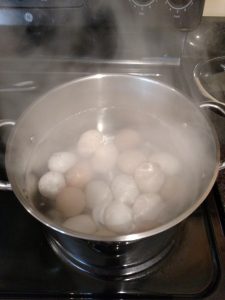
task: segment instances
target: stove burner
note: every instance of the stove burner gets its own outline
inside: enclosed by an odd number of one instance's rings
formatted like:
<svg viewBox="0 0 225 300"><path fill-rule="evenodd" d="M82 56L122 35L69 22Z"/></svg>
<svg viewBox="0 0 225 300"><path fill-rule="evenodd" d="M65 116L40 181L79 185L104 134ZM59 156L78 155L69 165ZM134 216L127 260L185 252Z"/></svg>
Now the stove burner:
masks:
<svg viewBox="0 0 225 300"><path fill-rule="evenodd" d="M175 245L177 240L179 240L181 226L177 226L166 231L154 236L136 241L128 242L102 242L88 241L67 236L60 233L54 232L52 230L47 232L47 239L50 245L59 257L74 267L76 267L80 270L87 272L91 275L107 279L112 279L116 280L121 278L126 279L137 279L151 272L155 266L166 258Z"/></svg>

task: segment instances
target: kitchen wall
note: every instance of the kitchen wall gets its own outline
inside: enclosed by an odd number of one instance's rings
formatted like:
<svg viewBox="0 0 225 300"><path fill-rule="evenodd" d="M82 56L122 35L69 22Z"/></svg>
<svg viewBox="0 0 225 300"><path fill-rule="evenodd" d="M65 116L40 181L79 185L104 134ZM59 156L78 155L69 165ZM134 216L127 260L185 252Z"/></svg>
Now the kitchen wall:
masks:
<svg viewBox="0 0 225 300"><path fill-rule="evenodd" d="M206 16L212 16L225 17L225 0L206 0L205 2L205 6L203 15Z"/></svg>

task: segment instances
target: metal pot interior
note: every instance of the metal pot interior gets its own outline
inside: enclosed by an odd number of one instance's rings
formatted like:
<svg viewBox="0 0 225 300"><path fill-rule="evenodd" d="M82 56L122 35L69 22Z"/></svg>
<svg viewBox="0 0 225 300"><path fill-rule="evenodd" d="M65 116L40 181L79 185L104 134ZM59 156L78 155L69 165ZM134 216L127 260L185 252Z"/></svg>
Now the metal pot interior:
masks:
<svg viewBox="0 0 225 300"><path fill-rule="evenodd" d="M93 240L113 241L134 240L153 235L172 227L190 215L203 201L209 192L215 180L218 171L219 153L217 139L211 126L200 110L183 95L171 88L158 82L132 76L110 75L97 75L74 81L53 90L46 94L27 110L18 121L16 126L10 137L7 147L6 167L9 179L16 195L28 211L44 224L60 232L76 237ZM141 133L143 143L149 147L150 151L159 151L168 152L178 157L181 164L181 168L176 187L169 191L170 197L166 205L166 212L149 229L124 235L104 236L96 234L86 234L70 230L62 226L62 219L52 212L54 208L54 202L44 200L38 191L38 180L47 170L47 161L52 153L71 149L83 132L90 129L97 129L111 139L121 128L132 128ZM103 180L111 180L107 174Z"/></svg>

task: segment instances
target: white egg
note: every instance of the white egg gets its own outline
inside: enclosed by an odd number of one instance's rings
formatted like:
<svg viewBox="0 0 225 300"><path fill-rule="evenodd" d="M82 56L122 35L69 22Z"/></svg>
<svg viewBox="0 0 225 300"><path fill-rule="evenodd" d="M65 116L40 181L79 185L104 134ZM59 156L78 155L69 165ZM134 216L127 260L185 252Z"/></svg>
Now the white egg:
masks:
<svg viewBox="0 0 225 300"><path fill-rule="evenodd" d="M160 166L154 163L149 162L145 162L141 164L140 164L135 171L135 180L140 190L144 192L152 192L154 193L159 191L163 184L165 179L165 176L160 167Z"/></svg>
<svg viewBox="0 0 225 300"><path fill-rule="evenodd" d="M159 195L155 194L141 194L136 200L134 204L132 209L133 213L133 215L136 227L136 230L140 231L144 231L152 228L164 222L168 216L168 214L166 210L166 206L164 202Z"/></svg>
<svg viewBox="0 0 225 300"><path fill-rule="evenodd" d="M117 135L115 137L115 143L117 147L120 151L122 151L136 147L141 143L141 138L139 134L136 130L130 129L126 128L128 129L123 129L119 131Z"/></svg>
<svg viewBox="0 0 225 300"><path fill-rule="evenodd" d="M76 162L77 160L76 156L72 153L68 152L58 152L53 154L52 155L48 161L48 167L50 171L52 171L64 173L70 169Z"/></svg>
<svg viewBox="0 0 225 300"><path fill-rule="evenodd" d="M61 173L50 171L49 171L40 178L38 186L40 193L45 197L49 199L54 199L56 196L65 186L66 185L64 177Z"/></svg>
<svg viewBox="0 0 225 300"><path fill-rule="evenodd" d="M105 180L110 183L112 182L115 177L119 174L119 172L116 168L114 169L113 170L103 174L101 175L104 176L104 180Z"/></svg>
<svg viewBox="0 0 225 300"><path fill-rule="evenodd" d="M134 202L139 193L139 190L132 176L131 176L123 174L116 176L111 185L112 191L116 201L129 205L133 205Z"/></svg>
<svg viewBox="0 0 225 300"><path fill-rule="evenodd" d="M98 227L102 225L104 225L104 216L106 207L108 206L110 202L106 204L102 204L95 207L92 211L92 216L94 220Z"/></svg>
<svg viewBox="0 0 225 300"><path fill-rule="evenodd" d="M102 144L95 153L91 160L92 166L94 171L100 173L105 173L110 172L113 168L115 166L118 154L118 152L114 144Z"/></svg>
<svg viewBox="0 0 225 300"><path fill-rule="evenodd" d="M105 210L104 221L105 226L110 230L120 234L124 234L132 232L133 228L133 222L131 209L127 206L122 203L117 201L113 201L107 206Z"/></svg>
<svg viewBox="0 0 225 300"><path fill-rule="evenodd" d="M78 141L77 148L77 150L80 156L85 157L90 157L98 148L103 142L103 135L99 132L96 130L91 130L84 132L80 137Z"/></svg>
<svg viewBox="0 0 225 300"><path fill-rule="evenodd" d="M92 210L96 207L100 205L103 205L109 203L113 198L112 192L110 188L107 184L107 183L101 180L94 180L90 182L89 182L86 187L86 204L88 208Z"/></svg>
<svg viewBox="0 0 225 300"><path fill-rule="evenodd" d="M92 234L96 232L97 228L91 216L82 214L84 215L80 215L67 219L63 224L63 226L76 232L87 234Z"/></svg>
<svg viewBox="0 0 225 300"><path fill-rule="evenodd" d="M139 164L143 162L146 158L144 154L140 151L136 150L129 150L121 153L118 158L117 164L120 170L125 173L132 175Z"/></svg>
<svg viewBox="0 0 225 300"><path fill-rule="evenodd" d="M57 210L61 212L65 217L72 217L82 213L85 207L85 196L83 192L79 189L75 187L68 187L68 186L59 192L59 193L56 198L56 206Z"/></svg>
<svg viewBox="0 0 225 300"><path fill-rule="evenodd" d="M67 184L71 186L74 186L82 188L91 180L93 176L93 172L91 167L89 163L86 161L85 161L81 160L83 161L78 161L75 166L70 169L65 175Z"/></svg>
<svg viewBox="0 0 225 300"><path fill-rule="evenodd" d="M169 175L173 175L177 174L180 170L181 169L181 165L178 159L172 155L168 153L164 152L160 152L162 153L157 153L153 154L149 157L149 161L156 163L160 166L164 173Z"/></svg>

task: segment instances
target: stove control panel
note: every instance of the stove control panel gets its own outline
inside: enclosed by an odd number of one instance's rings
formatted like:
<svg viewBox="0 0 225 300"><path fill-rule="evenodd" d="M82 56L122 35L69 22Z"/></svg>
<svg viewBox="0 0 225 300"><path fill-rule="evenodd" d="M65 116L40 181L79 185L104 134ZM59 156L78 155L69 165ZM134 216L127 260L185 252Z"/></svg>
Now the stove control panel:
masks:
<svg viewBox="0 0 225 300"><path fill-rule="evenodd" d="M168 0L167 3L172 9L179 10L184 10L188 8L189 6L193 4L193 0Z"/></svg>
<svg viewBox="0 0 225 300"><path fill-rule="evenodd" d="M155 3L155 0L132 0L133 4L140 7L146 7L150 6L154 1Z"/></svg>
<svg viewBox="0 0 225 300"><path fill-rule="evenodd" d="M167 27L171 25L180 30L190 30L195 28L200 22L203 11L205 0L115 0L111 1L101 0L0 0L0 26L8 25L19 26L17 25L46 26L64 26L65 24L69 26L77 26L77 18L80 22L80 16L82 16L83 12L88 13L89 9L98 9L102 7L104 9L111 10L112 14L122 14L122 19L135 17L134 21L140 23L152 25L158 27L162 26ZM90 14L90 18L94 17L91 10Z"/></svg>

